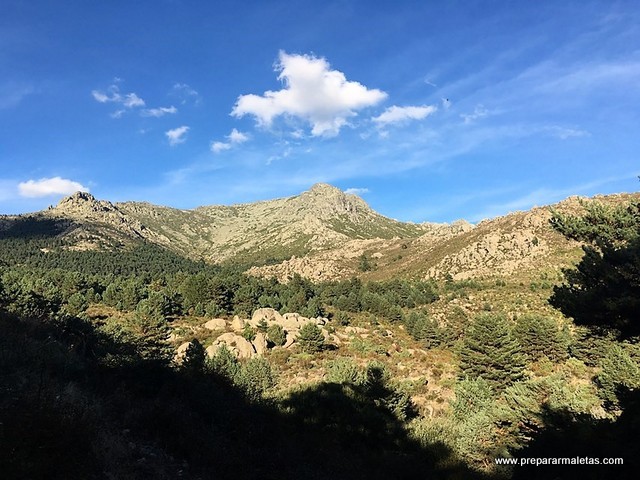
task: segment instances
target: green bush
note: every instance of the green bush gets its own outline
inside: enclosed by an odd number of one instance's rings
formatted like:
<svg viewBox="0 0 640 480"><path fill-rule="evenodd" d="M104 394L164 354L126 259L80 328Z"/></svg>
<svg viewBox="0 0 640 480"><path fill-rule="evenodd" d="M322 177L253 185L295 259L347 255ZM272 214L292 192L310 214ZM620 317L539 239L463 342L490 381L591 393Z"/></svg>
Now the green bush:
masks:
<svg viewBox="0 0 640 480"><path fill-rule="evenodd" d="M236 376L240 368L239 362L237 358L225 344L222 344L213 356L209 359L208 364L209 368L214 372L224 377L232 382Z"/></svg>
<svg viewBox="0 0 640 480"><path fill-rule="evenodd" d="M344 326L348 326L350 323L350 319L349 315L345 312L341 311L338 311L335 316L334 319L339 325Z"/></svg>
<svg viewBox="0 0 640 480"><path fill-rule="evenodd" d="M351 358L339 357L327 363L326 372L326 381L333 383L340 383L359 384L362 382L363 378L362 372L355 362Z"/></svg>
<svg viewBox="0 0 640 480"><path fill-rule="evenodd" d="M323 350L325 346L325 338L320 328L316 324L309 322L304 325L300 330L298 335L297 340L303 352L308 353L317 353Z"/></svg>
<svg viewBox="0 0 640 480"><path fill-rule="evenodd" d="M274 323L268 327L266 332L267 334L267 338L273 345L277 346L281 346L285 344L286 340L286 334L282 326Z"/></svg>
<svg viewBox="0 0 640 480"><path fill-rule="evenodd" d="M242 364L234 379L234 383L241 388L250 399L257 400L261 398L267 390L273 387L276 383L276 377L269 362L264 357L256 357L248 360Z"/></svg>
<svg viewBox="0 0 640 480"><path fill-rule="evenodd" d="M254 340L257 332L255 328L248 324L247 323L241 333L241 336L245 338L246 340L250 342Z"/></svg>
<svg viewBox="0 0 640 480"><path fill-rule="evenodd" d="M596 383L599 387L599 394L605 402L605 406L610 409L615 409L619 408L618 393L619 388L634 389L640 387L640 369L638 365L631 357L627 351L620 345L613 345L600 363L601 371L596 377Z"/></svg>

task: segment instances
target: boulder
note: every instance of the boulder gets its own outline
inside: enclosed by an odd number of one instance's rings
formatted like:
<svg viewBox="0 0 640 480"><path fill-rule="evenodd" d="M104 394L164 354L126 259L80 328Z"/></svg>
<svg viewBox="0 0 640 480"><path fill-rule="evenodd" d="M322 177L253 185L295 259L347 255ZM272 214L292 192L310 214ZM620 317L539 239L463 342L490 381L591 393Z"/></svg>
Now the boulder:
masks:
<svg viewBox="0 0 640 480"><path fill-rule="evenodd" d="M282 346L285 348L289 348L295 343L296 337L297 335L291 333L287 333L286 336L286 340L284 345Z"/></svg>
<svg viewBox="0 0 640 480"><path fill-rule="evenodd" d="M321 332L323 335L326 341L330 339L330 335L327 329L323 328L321 328Z"/></svg>
<svg viewBox="0 0 640 480"><path fill-rule="evenodd" d="M221 335L213 342L212 346L223 344L223 343L240 358L252 358L256 353L252 344L242 336L230 332Z"/></svg>
<svg viewBox="0 0 640 480"><path fill-rule="evenodd" d="M357 327L347 326L345 329L345 333L350 334L366 334L369 332L367 328Z"/></svg>
<svg viewBox="0 0 640 480"><path fill-rule="evenodd" d="M191 342L184 342L177 348L176 353L174 357L174 362L178 364L182 363L186 355L187 350Z"/></svg>
<svg viewBox="0 0 640 480"><path fill-rule="evenodd" d="M244 329L245 325L245 320L241 319L236 315L231 323L231 326L234 331L241 331Z"/></svg>
<svg viewBox="0 0 640 480"><path fill-rule="evenodd" d="M220 318L215 318L217 319L212 319L208 321L203 325L205 329L212 330L223 330L225 329L227 324L225 319Z"/></svg>
<svg viewBox="0 0 640 480"><path fill-rule="evenodd" d="M264 321L268 324L273 323L277 323L281 324L283 318L278 311L272 308L261 308L256 310L253 314L251 319L249 322L252 326L257 327L260 322Z"/></svg>
<svg viewBox="0 0 640 480"><path fill-rule="evenodd" d="M309 321L309 318L304 317L297 313L285 313L280 324L281 324L284 329L288 331L296 331L300 329L303 325Z"/></svg>
<svg viewBox="0 0 640 480"><path fill-rule="evenodd" d="M251 342L254 348L257 355L262 356L267 350L267 342L265 334L260 332L256 334L256 335L253 341Z"/></svg>
<svg viewBox="0 0 640 480"><path fill-rule="evenodd" d="M214 344L216 345L212 345L206 348L205 352L209 358L213 358L217 353L219 349L222 344Z"/></svg>

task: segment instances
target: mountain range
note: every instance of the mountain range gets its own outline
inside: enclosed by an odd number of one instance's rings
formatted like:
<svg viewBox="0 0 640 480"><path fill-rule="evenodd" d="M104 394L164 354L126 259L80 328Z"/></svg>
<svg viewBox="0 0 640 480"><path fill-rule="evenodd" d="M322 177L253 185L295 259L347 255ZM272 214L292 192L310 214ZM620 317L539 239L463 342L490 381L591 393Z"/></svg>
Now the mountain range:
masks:
<svg viewBox="0 0 640 480"><path fill-rule="evenodd" d="M118 249L142 241L151 242L186 257L212 263L232 262L246 267L251 274L276 277L284 281L295 272L313 280L327 280L357 276L371 279L449 277L455 279L495 275L508 275L548 267L558 268L574 260L579 250L577 243L569 241L552 230L548 222L552 211L578 213L585 202L598 201L611 204L640 199L640 194L621 194L588 198L571 197L557 204L514 213L473 224L461 220L450 224L402 222L385 217L371 209L363 199L326 184L316 184L307 191L295 196L260 202L227 206L202 206L189 211L139 202L114 203L97 199L87 192L77 192L44 211L24 215L0 217L0 235L7 235L22 221L44 221L68 249Z"/></svg>

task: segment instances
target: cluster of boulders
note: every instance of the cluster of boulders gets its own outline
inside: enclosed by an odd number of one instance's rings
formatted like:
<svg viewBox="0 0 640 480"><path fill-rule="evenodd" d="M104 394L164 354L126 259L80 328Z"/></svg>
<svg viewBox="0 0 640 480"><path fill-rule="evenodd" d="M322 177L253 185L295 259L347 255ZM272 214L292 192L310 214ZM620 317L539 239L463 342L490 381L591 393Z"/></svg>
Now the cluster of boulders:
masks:
<svg viewBox="0 0 640 480"><path fill-rule="evenodd" d="M212 358L223 345L239 358L250 358L263 355L270 346L267 336L261 330L275 324L281 326L287 338L282 348L289 348L295 345L299 330L307 323L313 323L320 328L326 340L339 342L338 338L334 338L325 327L329 319L322 317L308 318L296 313L287 313L282 315L273 308L260 308L253 313L251 319L242 319L236 315L231 322L221 318L212 319L203 324L203 328L213 331L231 330L220 334L206 349L206 354ZM175 358L176 362L180 363L185 356L191 342L185 342L178 347ZM240 334L248 325L257 331L252 341L248 340Z"/></svg>

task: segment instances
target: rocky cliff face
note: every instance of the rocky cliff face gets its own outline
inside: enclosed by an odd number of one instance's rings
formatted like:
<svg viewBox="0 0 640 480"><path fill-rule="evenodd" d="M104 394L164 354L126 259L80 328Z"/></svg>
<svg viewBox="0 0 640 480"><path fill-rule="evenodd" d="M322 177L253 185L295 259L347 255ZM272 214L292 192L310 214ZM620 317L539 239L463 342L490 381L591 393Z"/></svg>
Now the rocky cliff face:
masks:
<svg viewBox="0 0 640 480"><path fill-rule="evenodd" d="M116 230L134 237L145 237L145 227L136 219L126 215L116 206L108 201L95 199L92 195L86 192L77 192L72 195L64 198L60 201L56 207L47 211L47 215L57 218L74 220L80 225L91 225Z"/></svg>

